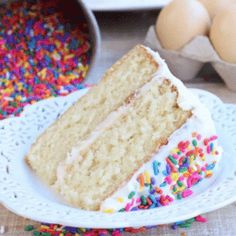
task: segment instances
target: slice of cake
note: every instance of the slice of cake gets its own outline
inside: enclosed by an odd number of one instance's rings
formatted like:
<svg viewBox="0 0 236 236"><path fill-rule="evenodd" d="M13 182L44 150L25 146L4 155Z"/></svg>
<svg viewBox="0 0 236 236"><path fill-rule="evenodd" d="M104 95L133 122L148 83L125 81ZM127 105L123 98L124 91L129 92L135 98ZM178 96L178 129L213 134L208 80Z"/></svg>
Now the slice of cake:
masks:
<svg viewBox="0 0 236 236"><path fill-rule="evenodd" d="M132 95L125 99L121 106L106 116L104 120L84 139L78 140L67 154L67 158L59 164L57 171L57 180L54 187L63 197L71 205L88 210L101 210L106 212L125 211L150 208L168 204L175 199L184 198L192 194L192 187L198 183L204 178L210 176L220 153L220 149L218 150L214 126L208 111L181 82L170 73L166 65L159 55L146 48L145 51L159 65L158 69L153 75L151 80L138 88Z"/></svg>
<svg viewBox="0 0 236 236"><path fill-rule="evenodd" d="M138 89L151 80L153 74L159 70L159 65L143 46L137 46L110 68L106 73L98 85L94 87L65 113L39 137L31 148L26 158L26 160L34 171L48 184L53 184L56 180L56 170L59 162L65 159L67 155L78 141L86 139L99 123L101 123L107 116L109 114L117 109Z"/></svg>
<svg viewBox="0 0 236 236"><path fill-rule="evenodd" d="M125 211L150 208L168 205L172 201L190 196L196 184L211 176L219 158L221 151L217 144L217 139L213 122L208 111L190 91L177 79L169 71L165 63L158 54L143 46L137 46L110 68L98 85L94 87L63 115L36 140L26 159L29 164L44 181L51 185L71 205L87 210L101 210L106 212Z"/></svg>

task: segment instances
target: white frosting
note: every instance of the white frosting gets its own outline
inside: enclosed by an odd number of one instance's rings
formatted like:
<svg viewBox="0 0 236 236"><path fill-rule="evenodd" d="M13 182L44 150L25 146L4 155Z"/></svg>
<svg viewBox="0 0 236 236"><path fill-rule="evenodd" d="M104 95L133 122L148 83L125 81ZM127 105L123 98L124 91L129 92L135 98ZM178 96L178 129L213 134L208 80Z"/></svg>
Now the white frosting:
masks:
<svg viewBox="0 0 236 236"><path fill-rule="evenodd" d="M137 194L133 197L138 198L144 195L150 195L145 187L142 192L140 191L140 187L137 180L139 175L147 170L155 179L156 185L159 186L163 183L165 176L161 173L166 170L166 162L165 160L171 152L172 149L176 147L180 141L186 140L192 140L192 132L198 131L204 137L209 137L214 133L214 129L212 130L210 125L209 127L206 123L202 123L195 117L188 120L182 127L174 132L169 139L167 145L161 147L157 154L149 161L142 166L123 187L119 188L115 193L104 201L101 206L101 210L104 211L108 209L112 209L113 211L117 211L125 207L131 200L127 198L129 194L133 191ZM217 157L211 154L205 153L205 160L197 159L194 161L193 168L197 164L202 166L206 163L211 163L215 161L219 161L220 153ZM161 188L164 195L168 195L175 198L171 190L169 184ZM153 171L153 167L152 165L155 160L160 163L159 172L158 176L154 176ZM119 202L117 198L122 198L124 202ZM204 148L202 141L199 147ZM138 203L132 205L133 208L138 205ZM218 148L219 153L222 151ZM185 182L186 185L186 179Z"/></svg>
<svg viewBox="0 0 236 236"><path fill-rule="evenodd" d="M199 100L194 94L192 94L191 90L187 89L182 82L173 75L170 71L167 65L157 52L155 52L150 49L146 47L146 49L153 57L156 60L160 67L160 68L155 75L154 73L154 79L158 80L164 77L169 79L172 83L174 85L177 87L179 94L178 100L177 102L180 107L184 110L192 110L193 115L199 119L199 120L208 125L210 125L210 127L213 131L215 129L212 121L211 116L208 110Z"/></svg>
<svg viewBox="0 0 236 236"><path fill-rule="evenodd" d="M133 191L136 193L134 198L138 198L143 195L148 195L147 191L144 187L143 191L139 191L139 184L137 181L138 176L142 173L146 171L153 174L153 168L152 164L154 160L158 161L160 164L160 173L164 171L166 167L166 163L165 158L169 155L171 150L176 147L179 142L185 140L192 140L191 134L196 131L203 136L208 138L216 133L213 121L209 112L205 106L201 104L197 97L193 94L192 94L190 90L185 87L181 81L172 75L163 59L160 58L159 54L154 52L148 48L146 48L148 51L158 63L160 67L150 83L152 83L155 81L162 82L166 78L171 81L171 83L177 87L179 94L178 100L178 104L182 109L187 110L191 110L193 115L182 127L174 132L168 140L168 144L162 147L154 157L148 162L143 165L132 177L124 186L120 188L113 194L102 203L100 210L104 211L107 210L117 211L125 207L125 206L132 201L127 196ZM198 159L193 163L201 166L207 163L211 163L214 161L219 161L219 158L221 150L219 147L218 150L219 154L217 158L214 155L208 154L205 155L206 159L203 161ZM176 197L173 195L169 185L165 185L167 186L161 188L163 191L164 195L168 195L174 198ZM156 185L160 185L163 181L165 177L163 175L159 174L155 179ZM138 203L135 203L131 206L134 207L138 205ZM121 199L124 201L119 201L116 199Z"/></svg>

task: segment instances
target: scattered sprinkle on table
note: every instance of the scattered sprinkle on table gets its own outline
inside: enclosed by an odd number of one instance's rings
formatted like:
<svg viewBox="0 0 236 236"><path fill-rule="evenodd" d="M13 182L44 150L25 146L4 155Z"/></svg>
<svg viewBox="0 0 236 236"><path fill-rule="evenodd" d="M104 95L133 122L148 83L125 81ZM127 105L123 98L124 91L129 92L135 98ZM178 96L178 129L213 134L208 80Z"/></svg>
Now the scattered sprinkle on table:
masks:
<svg viewBox="0 0 236 236"><path fill-rule="evenodd" d="M136 228L132 228L110 229L88 229L72 227L63 226L55 224L40 223L42 224L37 228L31 225L28 225L24 227L25 231L32 231L32 235L37 236L91 236L110 236L108 235L115 236L120 236L125 232L127 232L135 234L144 232L152 228L156 228L159 226L155 226ZM203 216L197 216L197 217L189 219L185 221L178 222L171 225L171 228L175 230L175 229L180 228L189 228L194 222L198 222L202 223L207 221L206 220ZM180 236L187 236L185 232L184 232L180 234L182 235Z"/></svg>
<svg viewBox="0 0 236 236"><path fill-rule="evenodd" d="M0 120L15 115L19 115L27 104L32 104L39 100L54 96L63 96L84 87L80 84L83 82L88 70L91 51L87 24L81 20L75 24L65 17L59 6L59 0L52 1L34 0L26 0L0 6L0 17L1 15L0 27Z"/></svg>

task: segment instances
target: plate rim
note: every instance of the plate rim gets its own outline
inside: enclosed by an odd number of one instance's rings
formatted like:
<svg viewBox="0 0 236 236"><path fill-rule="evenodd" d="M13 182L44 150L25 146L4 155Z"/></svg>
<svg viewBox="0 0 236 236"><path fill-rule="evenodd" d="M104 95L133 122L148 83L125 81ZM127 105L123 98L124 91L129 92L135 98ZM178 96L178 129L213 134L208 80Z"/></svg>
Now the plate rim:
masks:
<svg viewBox="0 0 236 236"><path fill-rule="evenodd" d="M128 5L124 5L120 4L119 6L119 1L114 3L114 1L107 1L108 4L105 5L104 1L103 1L99 3L99 0L93 1L95 0L82 0L92 11L101 12L105 12L116 11L120 12L121 11L129 11L148 10L154 10L159 9L167 5L172 0L157 0L145 5L141 3L143 3L144 2L140 0L136 0L136 4L138 5L131 5L133 4Z"/></svg>

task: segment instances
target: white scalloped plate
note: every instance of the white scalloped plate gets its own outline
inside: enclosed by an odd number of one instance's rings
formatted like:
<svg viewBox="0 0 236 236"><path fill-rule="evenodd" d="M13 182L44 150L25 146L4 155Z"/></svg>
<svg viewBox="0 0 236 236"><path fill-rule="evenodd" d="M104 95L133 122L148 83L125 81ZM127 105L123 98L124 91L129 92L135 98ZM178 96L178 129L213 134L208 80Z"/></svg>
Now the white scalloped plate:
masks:
<svg viewBox="0 0 236 236"><path fill-rule="evenodd" d="M120 11L145 10L158 9L168 4L171 0L121 0L117 1L107 0L83 0L83 1L91 10L98 11Z"/></svg>
<svg viewBox="0 0 236 236"><path fill-rule="evenodd" d="M183 220L193 217L197 215L218 209L236 201L236 105L224 104L215 96L207 92L200 90L194 90L198 95L202 102L206 104L213 116L224 152L220 165L213 178L201 182L196 188L193 195L187 199L176 201L168 206L149 210L109 214L98 212L84 211L65 205L49 191L47 187L43 186L29 169L22 159L36 137L73 103L88 90L81 90L65 97L48 99L26 107L21 117L7 119L0 122L0 201L9 209L17 214L37 221L89 228L107 228L136 227L165 224Z"/></svg>

